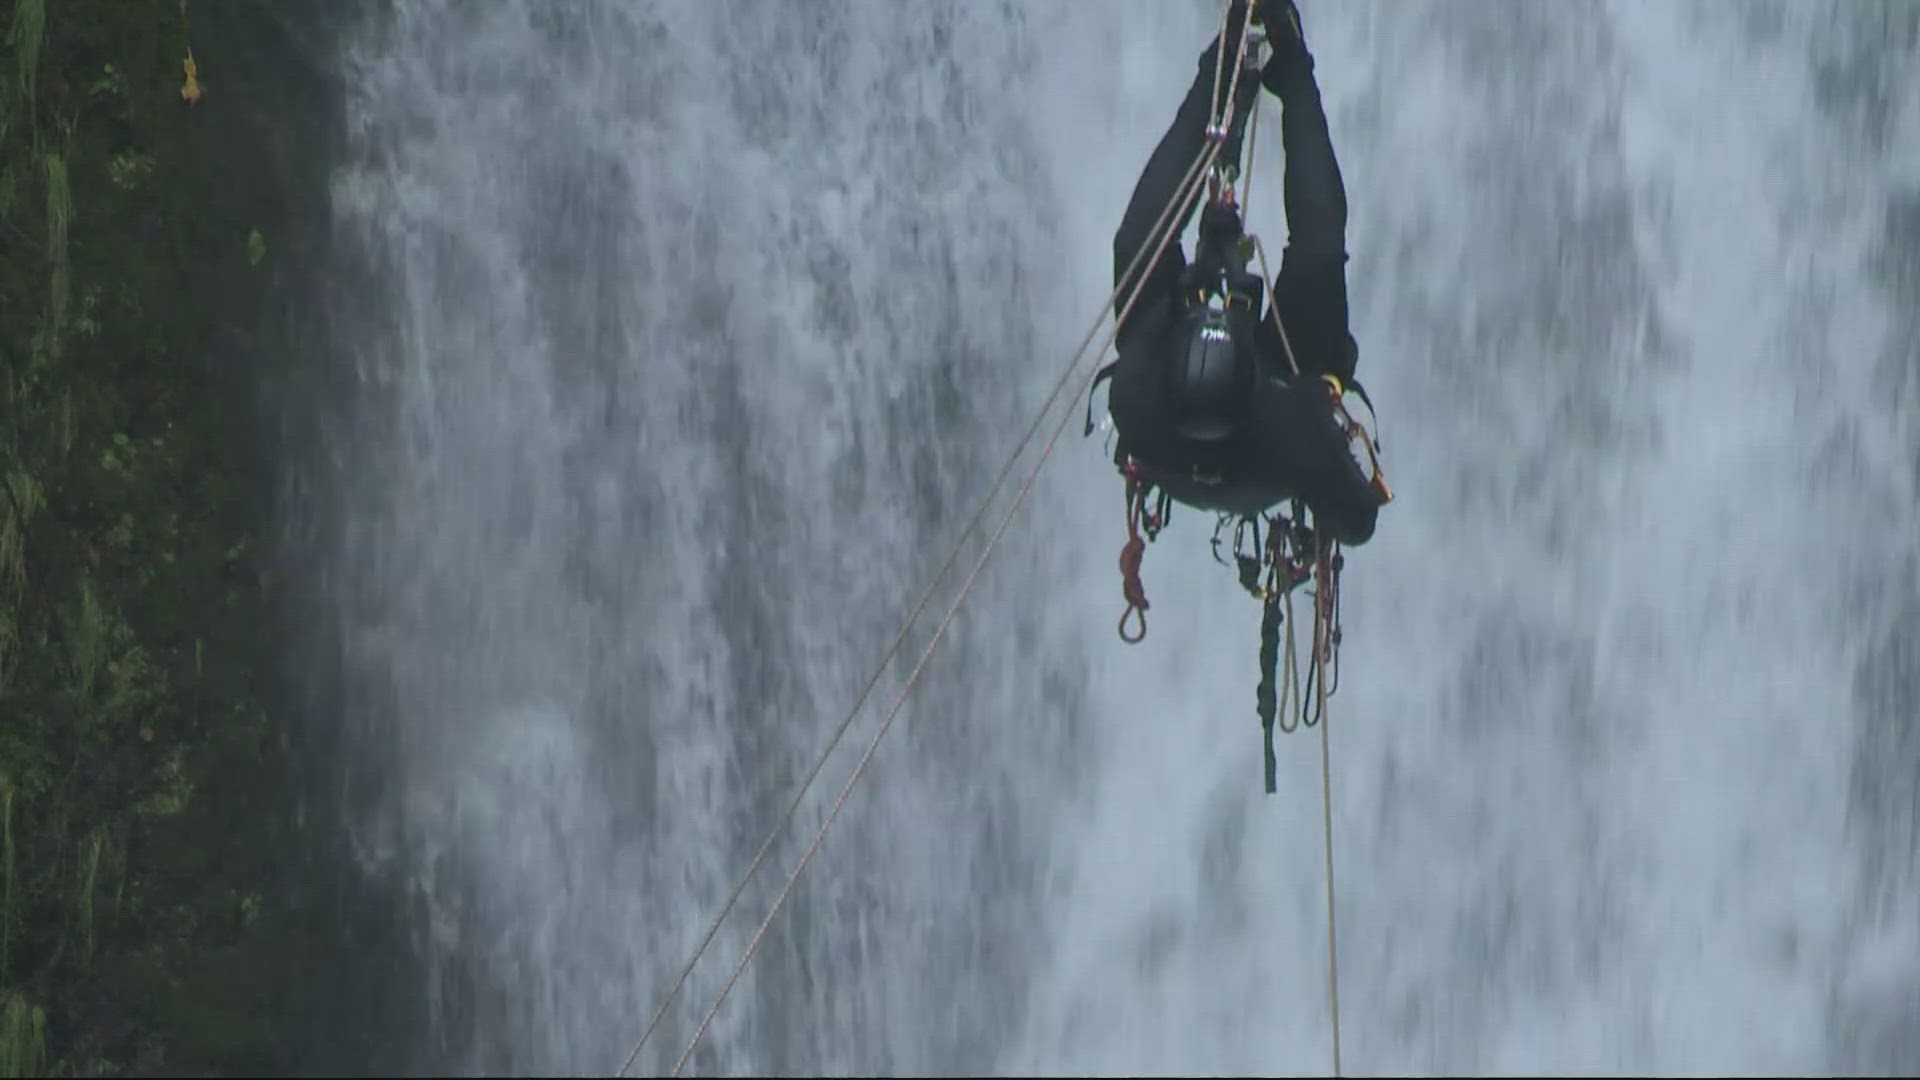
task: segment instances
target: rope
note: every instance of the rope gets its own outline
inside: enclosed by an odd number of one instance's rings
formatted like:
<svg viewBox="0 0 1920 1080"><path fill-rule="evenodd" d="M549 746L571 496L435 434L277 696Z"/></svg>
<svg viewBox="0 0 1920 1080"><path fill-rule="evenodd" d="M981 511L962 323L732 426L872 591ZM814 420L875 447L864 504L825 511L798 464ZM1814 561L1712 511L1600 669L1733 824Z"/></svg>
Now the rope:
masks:
<svg viewBox="0 0 1920 1080"><path fill-rule="evenodd" d="M712 1006L707 1012L677 1063L673 1075L679 1075L764 939L765 934L800 875L819 849L853 787L864 773L880 742L888 731L907 697L915 687L920 674L969 593L981 570L1028 496L1040 471L1057 445L1072 410L1066 410L1062 416L1006 515L977 560L938 628L909 675L908 680L885 717L806 851L786 882ZM1095 356L1104 354L1139 298L1141 282L1135 284L1115 323L1114 329ZM1164 213L1156 231L1163 234L1150 261L1156 261L1174 235L1174 231L1166 227L1168 215ZM1195 166L1217 156L1219 145L1214 143ZM1192 190L1185 201L1190 202L1199 189L1198 184L1191 184ZM1197 180L1203 173L1198 168L1190 170L1189 176Z"/></svg>
<svg viewBox="0 0 1920 1080"><path fill-rule="evenodd" d="M1115 320L1114 328L1095 356L1102 355L1115 339L1139 298L1141 282L1130 281L1142 267L1142 257L1148 249L1144 244L1134 258L1079 346L1019 444L1002 467L987 495L982 499L967 527L960 535L946 560L905 621L854 705L842 721L779 822L775 825L730 895L727 902L680 973L668 995L656 1011L646 1031L627 1057L620 1071L623 1076L657 1028L701 957L708 951L719 929L738 902L753 874L757 871L778 835L792 819L802 801L876 685L887 665L898 652L908 632L931 599L933 593L955 563L965 540L980 523L993 499L997 495L1015 463L1031 442L1052 405L1080 365L1088 344L1097 333L1108 309L1123 293L1127 294L1126 302ZM682 1070L722 1005L762 942L766 932L798 877L817 852L854 785L862 775L907 697L915 686L922 670L972 588L983 567L1030 492L1039 472L1055 448L1065 423L1063 419L1057 424L1054 432L1007 514L972 569L937 631L915 666L908 680L848 781L839 794L828 817L817 832L807 851L788 879L717 999L704 1017L698 1029L676 1065L676 1075ZM1175 198L1164 209L1148 237L1161 236L1146 264L1156 262L1176 234L1167 227L1179 207L1181 217L1192 207L1202 186L1201 181L1220 153L1221 143L1216 139L1190 167ZM1251 23L1250 9L1242 29L1233 78L1228 81L1228 113L1223 130L1230 127L1247 42L1245 30ZM1218 114L1218 97L1222 73L1217 62L1215 85L1215 114ZM1140 622L1144 633L1144 615ZM1224 49L1219 59L1224 62Z"/></svg>
<svg viewBox="0 0 1920 1080"><path fill-rule="evenodd" d="M1331 663L1337 680L1339 555L1315 535L1315 564L1320 578L1315 595L1314 651L1308 675L1316 690L1315 719L1320 727L1323 807L1323 842L1328 934L1328 979L1333 1076L1342 1076L1338 987L1336 898L1331 796L1330 727L1326 707L1333 690L1325 668ZM1384 501L1392 498L1380 466L1373 438L1353 418L1336 391L1332 398L1348 436L1359 433L1369 459L1372 485ZM1287 699L1298 694L1298 674L1293 632L1291 588L1285 593L1286 675L1278 711L1285 718L1290 712ZM1273 696L1263 675L1261 702L1263 724L1266 789L1269 794L1275 791L1275 762L1272 747L1272 726L1265 714ZM1258 97L1249 120L1249 146L1241 200L1243 215L1249 205L1257 135ZM1276 304L1269 304L1269 311L1293 376L1300 377L1299 365ZM1272 621L1280 615L1271 597L1263 614L1262 671L1270 670L1269 642L1273 639ZM1252 236L1264 280L1273 281L1260 237ZM1280 720L1283 732L1293 732L1301 721Z"/></svg>
<svg viewBox="0 0 1920 1080"><path fill-rule="evenodd" d="M1264 601L1261 632L1260 661L1261 678L1257 690L1257 708L1262 727L1264 790L1269 796L1277 792L1277 762L1273 737L1277 708L1274 673L1277 663L1282 600L1278 594L1270 593Z"/></svg>
<svg viewBox="0 0 1920 1080"><path fill-rule="evenodd" d="M1140 571L1145 549L1145 540L1140 536L1138 528L1141 506L1145 498L1145 491L1138 480L1130 476L1127 481L1127 500L1126 515L1129 538L1120 556L1119 563L1123 578L1123 592L1128 606L1120 618L1117 627L1120 638L1128 644L1137 644L1144 639L1147 630L1145 613L1150 607L1140 577ZM1137 632L1130 635L1127 626L1130 616L1136 620Z"/></svg>
<svg viewBox="0 0 1920 1080"><path fill-rule="evenodd" d="M1140 575L1146 545L1136 528L1139 514L1143 513L1147 486L1130 475L1127 482L1128 524L1129 537L1118 559L1127 606L1117 624L1117 633L1123 642L1136 645L1146 637L1146 612L1149 608ZM1207 132L1209 148L1204 157L1211 170L1232 130L1238 109L1238 97L1251 35L1254 5L1247 4L1235 43L1232 79L1224 79L1227 49L1217 47ZM1198 190L1189 193L1185 190L1194 177L1191 170L1174 201L1185 209L1198 197ZM1231 21L1233 0L1223 6L1218 42L1224 45ZM1218 177L1208 178L1207 185L1210 198L1222 198ZM1226 202L1235 203L1230 184L1223 195ZM1248 122L1257 116L1257 90ZM1135 620L1136 632L1128 632L1129 619ZM1222 110L1223 85L1225 89L1226 109Z"/></svg>
<svg viewBox="0 0 1920 1080"><path fill-rule="evenodd" d="M1323 827L1328 935L1328 977L1333 1075L1341 1075L1340 1028L1338 1002L1336 902L1331 795L1330 735L1327 703L1336 688L1339 630L1339 576L1345 560L1338 550L1315 533L1312 568L1315 579L1313 632L1307 678L1316 702L1311 715L1299 687L1294 635L1291 582L1275 595L1281 557L1276 554L1275 585L1269 585L1262 629L1262 679L1259 696L1265 751L1266 793L1275 793L1275 762L1272 747L1273 694L1268 674L1274 665L1275 620L1279 615L1278 603L1285 603L1285 677L1280 680L1280 728L1289 734L1300 726L1320 726L1323 806ZM1298 696L1301 712L1295 717L1287 703ZM1331 679L1327 672L1330 665L1336 673Z"/></svg>
<svg viewBox="0 0 1920 1080"><path fill-rule="evenodd" d="M1340 1029L1338 1003L1336 904L1331 798L1330 725L1325 715L1326 702L1331 693L1324 672L1318 681L1323 791L1323 824L1328 932L1328 975L1333 1075L1341 1076ZM1316 645L1337 604L1337 554L1331 551L1316 537L1316 562L1320 571L1320 584L1316 591ZM1325 663L1325 656L1316 648L1316 665ZM1334 643L1329 637L1325 645L1330 652Z"/></svg>
<svg viewBox="0 0 1920 1080"><path fill-rule="evenodd" d="M1097 321L1076 352L1074 362L1058 381L1041 412L1002 467L944 561L904 621L851 708L847 712L777 823L773 826L698 945L678 975L665 999L658 1006L643 1034L628 1055L617 1075L623 1076L657 1029L698 962L708 949L782 831L787 826L869 697L942 581L957 562L966 538L976 530L1020 455L1031 442L1047 409L1057 398L1099 325Z"/></svg>
<svg viewBox="0 0 1920 1080"><path fill-rule="evenodd" d="M1305 716L1304 701L1300 686L1300 674L1298 664L1292 591L1285 595L1285 662L1283 686L1286 692L1279 705L1280 725L1283 733L1292 734L1299 726Z"/></svg>
<svg viewBox="0 0 1920 1080"><path fill-rule="evenodd" d="M957 562L967 537L975 532L1017 462L1041 428L1046 415L1079 368L1087 350L1113 306L1125 291L1128 298L1117 317L1112 332L1095 356L1104 355L1133 308L1144 280L1131 280L1160 257L1173 237L1167 226L1193 204L1205 172L1219 153L1219 143L1213 143L1190 165L1174 198L1165 206L1149 233L1149 239L1160 237L1157 247L1143 244L1124 271L1021 439L1004 463L941 566L903 622L851 708L847 711L778 822L774 825L678 975L664 1000L656 1009L645 1031L626 1057L617 1074L623 1077L654 1034L701 958L705 954L779 836L793 818L825 765L844 737L939 586Z"/></svg>
<svg viewBox="0 0 1920 1080"><path fill-rule="evenodd" d="M1254 166L1257 161L1257 139L1260 97L1256 95L1249 113L1247 124L1248 128L1245 155L1245 167L1242 173L1242 185L1239 197L1239 207L1243 220L1250 215L1250 199Z"/></svg>
<svg viewBox="0 0 1920 1080"><path fill-rule="evenodd" d="M1292 700L1299 700L1301 716L1280 722L1283 732L1292 732L1302 723L1320 726L1323 806L1323 839L1328 930L1328 979L1333 1076L1342 1075L1338 989L1336 896L1332 825L1330 739L1327 703L1333 691L1328 672L1330 664L1337 674L1338 618L1338 575L1342 557L1316 533L1314 565L1319 580L1314 595L1315 618L1308 674L1316 704L1311 718L1307 717L1305 696L1300 693L1293 626L1291 583L1278 600L1270 594L1266 601L1262 629L1262 671L1271 671L1278 643L1275 622L1284 622L1286 641L1286 674L1279 702L1274 701L1274 690L1264 675L1259 700L1262 715L1264 771L1267 792L1275 792L1277 764L1272 745L1272 723L1268 707L1286 717ZM1120 637L1131 644L1144 638L1147 603L1138 574L1145 547L1136 529L1137 480L1128 477L1128 541L1119 560L1129 607L1120 620ZM1374 441L1345 408L1336 383L1333 402L1347 435L1359 434L1369 460L1372 486L1385 502L1392 497L1380 467ZM1239 208L1244 218L1250 199L1257 138L1258 99L1257 94L1249 118L1247 164L1242 173ZM1298 379L1302 371L1276 305L1269 303L1269 311L1291 373ZM1236 88L1228 90L1228 108L1232 110L1252 17L1251 3L1241 33L1235 67ZM1265 281L1274 281L1260 237L1250 234ZM1219 116L1222 49L1216 67L1212 115ZM1231 115L1210 132L1222 140L1231 128ZM1127 616L1137 614L1139 632L1130 638L1126 629ZM1231 14L1231 3L1222 17L1223 35ZM1287 608L1284 618L1280 612L1280 602Z"/></svg>
<svg viewBox="0 0 1920 1080"><path fill-rule="evenodd" d="M1005 464L942 568L911 613L853 708L843 720L782 819L770 833L721 912L682 971L668 997L657 1010L645 1034L629 1054L620 1071L624 1075L655 1030L692 971L711 943L777 836L791 818L860 709L937 586L955 562L965 538L974 530L1021 454L1030 443L1052 405L1080 365L1088 344L1097 333L1111 305L1125 292L1128 296L1108 337L1096 355L1103 355L1113 342L1139 298L1143 281L1130 281L1142 267L1142 258L1149 246L1142 245L1111 294L1030 427ZM799 875L817 851L855 782L859 779L908 694L916 684L918 675L967 595L982 567L1029 493L1041 467L1050 456L1065 425L1063 420L1054 432L1014 504L975 565L946 616L860 762L807 851L781 891L715 1003L705 1017L676 1066L675 1074L680 1072L763 939L765 933ZM1200 191L1205 172L1220 153L1220 143L1214 141L1190 167L1178 193L1163 210L1148 237L1160 237L1145 265L1155 263L1176 234L1167 226L1178 219L1175 208L1190 209Z"/></svg>
<svg viewBox="0 0 1920 1080"><path fill-rule="evenodd" d="M1073 412L1066 409L1004 517L973 566L930 641L922 653L847 782L843 786L804 855L793 870L717 998L677 1062L672 1075L679 1076L715 1016L755 953L794 884L818 851L853 788L864 773L876 751L917 682L931 656L943 638L993 552L1029 496L1039 474L1055 448Z"/></svg>
<svg viewBox="0 0 1920 1080"><path fill-rule="evenodd" d="M1283 323L1279 317L1277 304L1269 302L1269 313L1280 338L1290 371L1297 379L1300 375L1300 368ZM1261 266L1262 276L1270 284L1273 280L1264 250L1264 246L1257 234L1250 234Z"/></svg>
<svg viewBox="0 0 1920 1080"><path fill-rule="evenodd" d="M1290 698L1300 697L1302 716L1291 723L1281 720L1282 731L1290 733L1303 722L1320 726L1326 899L1328 924L1328 978L1333 1076L1342 1075L1338 989L1336 901L1331 796L1330 733L1326 705L1333 691L1328 674L1329 665L1338 672L1338 573L1341 557L1315 534L1315 567L1320 578L1315 593L1315 622L1308 678L1314 689L1315 705L1312 720L1305 718L1305 699L1300 696L1293 630L1291 587L1284 592L1285 617L1270 596L1263 612L1262 641L1262 671L1270 671L1277 643L1274 622L1284 621L1286 640L1286 680L1280 701L1274 702L1272 686L1263 679L1259 700L1263 723L1263 762L1267 793L1275 792L1276 768L1268 706L1285 717ZM1358 434L1369 458L1371 485L1384 501L1391 500L1372 436L1350 415L1336 388L1332 401L1348 437ZM1248 147L1239 204L1244 219L1250 200L1257 144L1258 96L1249 115ZM1269 302L1269 312L1291 372L1297 379L1302 371L1276 305ZM1265 282L1273 281L1263 244L1257 234L1250 234ZM1123 574L1139 541L1133 537L1122 557ZM1130 604L1138 579L1128 579ZM1241 47L1243 57L1246 41L1244 26ZM1137 574L1138 556L1132 562Z"/></svg>
<svg viewBox="0 0 1920 1080"><path fill-rule="evenodd" d="M1227 106L1224 116L1221 104L1223 85L1229 81L1224 79L1227 50L1223 47L1216 50L1216 67L1213 80L1209 116L1211 122L1209 135L1217 141L1223 141L1230 130L1237 104L1236 100L1247 44L1247 32L1252 22L1253 4L1248 4L1243 14L1241 30L1235 42L1234 74L1230 85L1226 86ZM1223 7L1217 41L1224 47L1230 26L1233 4L1230 0Z"/></svg>

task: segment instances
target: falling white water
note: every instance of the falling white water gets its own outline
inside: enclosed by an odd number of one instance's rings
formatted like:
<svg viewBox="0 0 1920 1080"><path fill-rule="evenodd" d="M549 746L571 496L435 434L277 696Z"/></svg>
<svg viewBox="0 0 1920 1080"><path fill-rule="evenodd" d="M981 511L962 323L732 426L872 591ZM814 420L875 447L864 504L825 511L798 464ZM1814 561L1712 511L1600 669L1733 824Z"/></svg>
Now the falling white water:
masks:
<svg viewBox="0 0 1920 1080"><path fill-rule="evenodd" d="M423 1070L604 1073L616 1068L1107 296L1111 231L1219 16L1212 3L408 3L353 25L345 43L350 153L335 177L336 218L354 260L332 295L345 389L306 478L339 521L316 571L332 599L311 630L340 654L350 832L369 876L410 889L426 1023L409 1055ZM1354 324L1398 499L1349 564L1343 677L1331 720L1343 1052L1350 1073L1785 1073L1915 1068L1915 744L1915 574L1914 245L1920 229L1914 18L1902 6L1477 2L1302 4L1350 194ZM1258 609L1206 555L1211 520L1182 513L1146 558L1152 630L1140 647L1117 642L1120 489L1096 440L1068 439L693 1064L702 1072L1187 1074L1324 1072L1329 1030L1317 732L1282 739L1280 795L1261 796L1254 696ZM635 1071L669 1069L853 764L854 745L836 758ZM1265 101L1250 225L1281 249L1278 102Z"/></svg>
<svg viewBox="0 0 1920 1080"><path fill-rule="evenodd" d="M351 154L335 180L337 221L374 287L341 284L343 363L358 387L333 442L342 537L323 561L341 584L320 628L345 650L350 729L369 781L346 822L370 874L406 883L415 904L427 1023L412 1059L428 1070L609 1073L619 1065L979 496L1024 412L1038 404L1039 327L1063 270L1020 85L1039 54L1018 10L921 4L421 3L397 5L353 28L346 51ZM1078 627L1025 604L1047 552L1028 531L1012 539L941 658L692 1064L709 1071L989 1068L995 1051L982 1035L1012 1022L1030 887L1053 787L1030 784L1031 763L1065 776L1068 693L1082 683ZM635 1068L671 1067L877 721L876 708L858 725Z"/></svg>
<svg viewBox="0 0 1920 1080"><path fill-rule="evenodd" d="M1914 78L1912 19L1899 11L1775 9L1749 5L1456 3L1304 6L1353 207L1350 269L1363 376L1379 402L1397 501L1348 568L1344 677L1331 728L1344 1068L1360 1073L1817 1073L1836 1068L1911 1068L1919 1049L1878 994L1916 1000L1911 877L1891 935L1861 946L1860 861L1885 830L1850 807L1854 758L1897 749L1864 741L1854 666L1914 584L1914 400L1875 392L1874 372L1914 360L1912 326L1874 277L1891 200L1920 180L1919 143L1889 137L1876 151L1821 88L1834 74L1808 42L1838 26ZM1317 735L1283 742L1281 794L1261 797L1252 699L1257 609L1204 554L1204 522L1188 517L1147 556L1155 623L1148 645L1100 649L1089 704L1122 731L1103 760L1101 794L1076 814L1059 849L1077 870L1049 922L1052 953L1013 1061L1019 1069L1120 1074L1320 1072L1331 1064ZM1115 21L1112 74L1066 106L1092 117L1072 174L1100 177L1075 228L1092 251L1187 79L1206 30L1204 12ZM1896 67L1878 89L1896 133L1917 125ZM1275 187L1255 188L1252 228L1283 236ZM1877 1036L1835 1024L1834 1000L1848 996L1880 1021ZM1905 56L1886 57L1874 20L1902 23ZM1278 178L1276 126L1255 168ZM1882 985L1857 987L1870 954ZM1878 811L1914 818L1911 800Z"/></svg>

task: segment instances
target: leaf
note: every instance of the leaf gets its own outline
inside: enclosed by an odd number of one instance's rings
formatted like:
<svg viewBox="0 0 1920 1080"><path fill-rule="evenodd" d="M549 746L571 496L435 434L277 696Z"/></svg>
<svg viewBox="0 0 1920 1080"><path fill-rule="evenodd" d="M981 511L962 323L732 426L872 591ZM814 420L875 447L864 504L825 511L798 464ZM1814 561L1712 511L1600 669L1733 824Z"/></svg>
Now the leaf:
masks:
<svg viewBox="0 0 1920 1080"><path fill-rule="evenodd" d="M266 256L266 243L258 228L251 230L247 243L247 253L249 264L257 267Z"/></svg>

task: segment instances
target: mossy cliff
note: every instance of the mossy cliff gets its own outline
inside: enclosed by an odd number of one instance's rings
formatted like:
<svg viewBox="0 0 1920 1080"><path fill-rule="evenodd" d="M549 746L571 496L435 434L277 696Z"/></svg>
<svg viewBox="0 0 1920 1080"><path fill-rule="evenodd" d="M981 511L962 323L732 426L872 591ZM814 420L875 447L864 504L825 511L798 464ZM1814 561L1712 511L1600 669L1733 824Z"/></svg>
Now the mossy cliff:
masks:
<svg viewBox="0 0 1920 1080"><path fill-rule="evenodd" d="M289 1070L288 1002L301 938L276 895L289 849L286 729L276 720L269 674L277 636L263 602L270 579L259 552L268 494L258 389L269 382L272 311L285 306L324 209L315 149L325 143L324 89L306 69L285 12L244 0L0 0L0 623L0 1075L217 1074Z"/></svg>

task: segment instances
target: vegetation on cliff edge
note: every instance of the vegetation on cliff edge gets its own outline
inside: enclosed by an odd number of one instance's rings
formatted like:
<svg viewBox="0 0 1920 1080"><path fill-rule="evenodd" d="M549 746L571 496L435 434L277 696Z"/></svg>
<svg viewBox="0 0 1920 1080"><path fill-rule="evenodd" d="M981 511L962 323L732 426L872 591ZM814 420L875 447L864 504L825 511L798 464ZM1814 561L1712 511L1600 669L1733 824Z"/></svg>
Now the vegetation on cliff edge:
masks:
<svg viewBox="0 0 1920 1080"><path fill-rule="evenodd" d="M219 1073L282 1068L277 1031L290 966L277 960L284 931L266 886L283 845L275 791L283 745L263 702L258 563L259 485L231 386L211 361L218 336L244 326L257 305L272 223L245 220L249 208L206 186L207 110L193 98L220 92L206 62L189 78L192 34L188 4L115 0L0 1L0 552L0 1076Z"/></svg>

